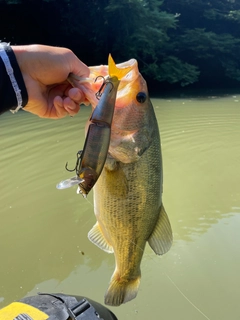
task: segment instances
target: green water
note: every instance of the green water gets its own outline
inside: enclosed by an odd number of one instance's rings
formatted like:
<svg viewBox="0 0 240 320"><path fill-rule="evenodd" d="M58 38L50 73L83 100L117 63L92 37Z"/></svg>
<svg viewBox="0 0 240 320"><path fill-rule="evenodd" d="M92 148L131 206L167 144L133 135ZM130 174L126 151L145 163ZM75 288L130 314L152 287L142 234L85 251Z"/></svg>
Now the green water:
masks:
<svg viewBox="0 0 240 320"><path fill-rule="evenodd" d="M201 99L152 99L160 128L164 167L164 187L163 202L172 224L174 235L174 244L170 251L162 257L156 256L147 245L141 266L142 280L137 298L126 304L116 308L111 308L119 320L144 319L184 320L221 319L240 320L240 275L240 96L231 95L223 98L213 97L205 97ZM24 112L13 115L9 113L0 116L0 133L1 185L0 200L1 204L0 243L0 308L14 300L40 292L60 292L87 296L103 304L103 297L114 269L114 256L102 251L88 241L87 234L95 222L91 193L87 201L77 194L75 187L64 190L57 190L54 185L72 175L63 168L67 160L73 168L76 160L76 152L82 148L84 140L84 127L90 111L88 107L83 107L77 116L56 121L43 119Z"/></svg>

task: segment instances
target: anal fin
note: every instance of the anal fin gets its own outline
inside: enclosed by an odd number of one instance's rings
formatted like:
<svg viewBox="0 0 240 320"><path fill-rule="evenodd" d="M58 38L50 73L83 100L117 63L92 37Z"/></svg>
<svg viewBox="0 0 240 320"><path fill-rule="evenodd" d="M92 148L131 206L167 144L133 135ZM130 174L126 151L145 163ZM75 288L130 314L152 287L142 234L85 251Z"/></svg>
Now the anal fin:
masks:
<svg viewBox="0 0 240 320"><path fill-rule="evenodd" d="M108 253L113 253L114 251L112 246L108 243L103 234L99 226L98 221L89 232L88 235L89 240L101 249L107 252Z"/></svg>
<svg viewBox="0 0 240 320"><path fill-rule="evenodd" d="M159 218L155 227L155 228L152 233L148 240L149 245L156 254L161 255L167 252L171 247L173 239L171 226L168 218L162 203L160 210Z"/></svg>

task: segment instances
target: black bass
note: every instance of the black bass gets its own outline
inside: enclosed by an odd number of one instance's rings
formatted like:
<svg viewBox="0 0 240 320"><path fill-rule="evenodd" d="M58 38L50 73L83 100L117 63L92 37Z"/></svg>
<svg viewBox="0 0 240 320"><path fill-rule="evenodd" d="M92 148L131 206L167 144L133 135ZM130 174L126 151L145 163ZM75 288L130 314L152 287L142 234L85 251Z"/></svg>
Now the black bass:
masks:
<svg viewBox="0 0 240 320"><path fill-rule="evenodd" d="M139 287L141 274L140 265L147 241L156 254L161 255L165 253L170 249L172 242L172 232L169 220L163 206L162 200L163 182L161 147L158 126L153 107L148 94L147 84L139 72L137 62L134 58L124 63L118 64L116 69L121 70L131 66L131 70L121 80L118 89L111 129L111 136L107 159L102 172L94 188L94 205L97 222L88 234L89 239L102 250L115 255L116 266L108 289L105 295L105 305L118 306L135 298ZM91 67L91 77L108 75L108 66ZM94 100L92 104L94 109Z"/></svg>

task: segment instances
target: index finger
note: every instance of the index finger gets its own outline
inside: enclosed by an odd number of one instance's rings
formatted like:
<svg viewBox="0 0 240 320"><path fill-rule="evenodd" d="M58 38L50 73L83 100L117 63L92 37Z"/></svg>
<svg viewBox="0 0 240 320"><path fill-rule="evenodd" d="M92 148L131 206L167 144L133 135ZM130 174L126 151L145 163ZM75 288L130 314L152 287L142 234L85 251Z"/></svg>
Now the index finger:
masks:
<svg viewBox="0 0 240 320"><path fill-rule="evenodd" d="M85 77L85 78L89 76L90 72L90 70L88 66L79 59L77 57L73 52L74 57L75 58L71 60L71 68L70 72L80 77Z"/></svg>

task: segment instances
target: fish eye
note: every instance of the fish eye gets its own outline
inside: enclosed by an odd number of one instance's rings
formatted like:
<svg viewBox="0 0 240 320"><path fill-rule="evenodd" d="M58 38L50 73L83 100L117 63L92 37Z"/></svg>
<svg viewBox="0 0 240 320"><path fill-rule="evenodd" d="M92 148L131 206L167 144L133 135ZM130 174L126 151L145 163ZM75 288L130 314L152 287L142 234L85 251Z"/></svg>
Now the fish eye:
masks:
<svg viewBox="0 0 240 320"><path fill-rule="evenodd" d="M136 96L136 100L140 103L144 103L146 101L147 97L146 93L142 92L139 92Z"/></svg>

